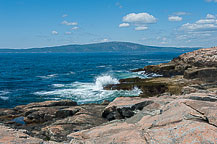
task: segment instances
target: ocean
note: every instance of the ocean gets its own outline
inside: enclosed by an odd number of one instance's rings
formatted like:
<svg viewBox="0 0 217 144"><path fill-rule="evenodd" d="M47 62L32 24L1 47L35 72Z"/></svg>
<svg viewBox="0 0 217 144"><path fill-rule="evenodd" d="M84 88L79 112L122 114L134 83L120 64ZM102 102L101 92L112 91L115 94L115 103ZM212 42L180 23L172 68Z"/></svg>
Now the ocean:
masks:
<svg viewBox="0 0 217 144"><path fill-rule="evenodd" d="M136 87L131 91L119 91L103 90L103 86L107 84L117 84L119 79L134 77L148 78L148 75L143 75L138 72L130 72L131 70L144 67L146 65L150 65L168 62L175 57L176 57L182 53L0 53L0 108L9 108L34 102L39 102L49 100L54 100L69 99L78 102L78 104L95 103L100 103L105 100L112 100L117 97L122 96L138 96L141 91Z"/></svg>

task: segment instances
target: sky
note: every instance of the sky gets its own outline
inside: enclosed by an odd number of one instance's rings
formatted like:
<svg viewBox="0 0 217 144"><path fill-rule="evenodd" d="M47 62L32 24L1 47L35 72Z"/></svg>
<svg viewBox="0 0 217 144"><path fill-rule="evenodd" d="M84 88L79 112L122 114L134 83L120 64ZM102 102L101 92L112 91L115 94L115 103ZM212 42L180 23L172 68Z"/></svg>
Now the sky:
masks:
<svg viewBox="0 0 217 144"><path fill-rule="evenodd" d="M169 47L169 46L184 47L206 47L217 46L217 0L0 0L0 48L10 48L14 49L21 48L34 48L52 46L74 44L82 44L103 42L118 41L132 42L147 45Z"/></svg>

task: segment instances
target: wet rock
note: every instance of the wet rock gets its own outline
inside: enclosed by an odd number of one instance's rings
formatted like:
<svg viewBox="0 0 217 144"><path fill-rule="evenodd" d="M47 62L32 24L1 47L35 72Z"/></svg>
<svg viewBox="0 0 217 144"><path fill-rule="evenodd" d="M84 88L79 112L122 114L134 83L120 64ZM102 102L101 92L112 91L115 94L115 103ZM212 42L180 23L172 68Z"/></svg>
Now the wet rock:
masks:
<svg viewBox="0 0 217 144"><path fill-rule="evenodd" d="M156 82L158 81L152 82L148 81L147 79L135 78L130 78L128 79L124 79L120 80L120 84L114 84L105 86L104 89L109 90L132 90L136 87L140 89L142 92L140 96L143 97L150 97L155 96L162 93L166 92L168 88L166 83Z"/></svg>
<svg viewBox="0 0 217 144"><path fill-rule="evenodd" d="M176 76L169 78L165 77L151 78L147 79L135 78L121 79L119 84L113 84L105 86L104 89L111 90L131 90L136 87L140 89L142 92L139 96L144 98L158 96L164 93L168 93L171 95L176 94L174 95L179 95L183 93L183 88L191 84L195 84L195 83L199 84L201 83L195 80L188 80L183 78L183 76Z"/></svg>

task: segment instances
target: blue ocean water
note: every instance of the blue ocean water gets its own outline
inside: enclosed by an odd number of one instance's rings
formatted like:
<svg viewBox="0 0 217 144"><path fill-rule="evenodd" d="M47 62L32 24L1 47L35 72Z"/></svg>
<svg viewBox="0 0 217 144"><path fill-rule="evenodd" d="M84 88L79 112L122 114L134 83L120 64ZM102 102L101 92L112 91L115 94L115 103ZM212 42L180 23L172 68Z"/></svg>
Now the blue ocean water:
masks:
<svg viewBox="0 0 217 144"><path fill-rule="evenodd" d="M113 91L103 90L103 86L107 84L113 84L118 83L118 80L122 78L135 77L139 77L146 78L146 75L142 75L139 73L132 73L130 70L143 67L146 65L165 63L169 61L181 53L151 53L147 54L141 53L128 54L124 53L67 53L39 53L41 54L33 53L0 53L0 107L4 107L6 108L26 104L33 102L37 102L49 100L72 99L80 104L85 103L98 103L104 100L111 100L119 96L139 96L140 90L136 88L131 91Z"/></svg>

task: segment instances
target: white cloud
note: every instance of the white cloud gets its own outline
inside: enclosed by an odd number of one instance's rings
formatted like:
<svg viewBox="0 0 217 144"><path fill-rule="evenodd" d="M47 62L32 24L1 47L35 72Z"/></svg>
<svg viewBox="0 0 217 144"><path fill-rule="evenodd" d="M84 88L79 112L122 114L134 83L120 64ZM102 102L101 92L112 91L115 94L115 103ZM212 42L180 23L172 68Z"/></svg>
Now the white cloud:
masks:
<svg viewBox="0 0 217 144"><path fill-rule="evenodd" d="M168 19L170 21L182 21L182 17L178 16L169 16Z"/></svg>
<svg viewBox="0 0 217 144"><path fill-rule="evenodd" d="M76 26L76 27L71 28L71 30L76 30L80 28Z"/></svg>
<svg viewBox="0 0 217 144"><path fill-rule="evenodd" d="M102 40L100 41L102 42L108 42L110 40L106 38Z"/></svg>
<svg viewBox="0 0 217 144"><path fill-rule="evenodd" d="M183 25L182 24L182 29L186 30L195 31L217 31L217 25L213 24L199 24L195 23L193 24L187 23Z"/></svg>
<svg viewBox="0 0 217 144"><path fill-rule="evenodd" d="M136 27L135 30L138 31L147 30L149 28L144 26L138 26L140 27Z"/></svg>
<svg viewBox="0 0 217 144"><path fill-rule="evenodd" d="M214 19L202 19L195 22L198 24L206 24L215 23L217 21Z"/></svg>
<svg viewBox="0 0 217 144"><path fill-rule="evenodd" d="M209 19L215 19L216 17L215 16L211 14L207 14L206 18Z"/></svg>
<svg viewBox="0 0 217 144"><path fill-rule="evenodd" d="M59 33L57 31L53 31L51 32L53 35L57 35Z"/></svg>
<svg viewBox="0 0 217 144"><path fill-rule="evenodd" d="M66 35L70 35L72 33L70 32L65 32Z"/></svg>
<svg viewBox="0 0 217 144"><path fill-rule="evenodd" d="M181 28L182 30L189 31L199 32L200 31L208 32L217 31L217 21L215 16L210 14L207 14L206 19L201 19L197 21L194 23L187 23L182 25Z"/></svg>
<svg viewBox="0 0 217 144"><path fill-rule="evenodd" d="M136 13L138 14L134 13L131 13L123 17L123 22L134 23L144 23L149 24L158 22L157 21L157 19L153 16L147 13Z"/></svg>
<svg viewBox="0 0 217 144"><path fill-rule="evenodd" d="M77 22L73 22L63 21L62 24L69 26L79 25L78 24Z"/></svg>
<svg viewBox="0 0 217 144"><path fill-rule="evenodd" d="M63 14L62 16L63 18L69 16L67 14Z"/></svg>
<svg viewBox="0 0 217 144"><path fill-rule="evenodd" d="M131 25L128 23L123 23L118 26L120 27L129 27Z"/></svg>

